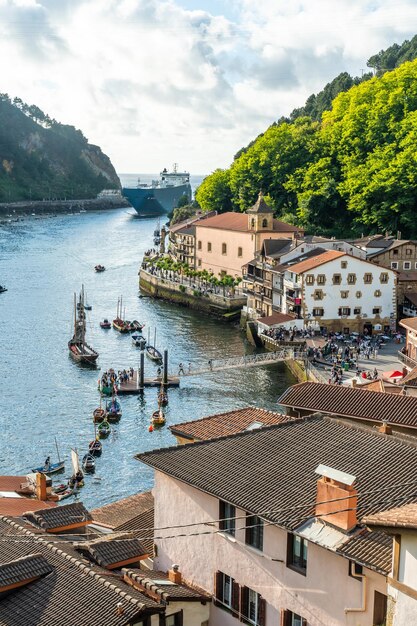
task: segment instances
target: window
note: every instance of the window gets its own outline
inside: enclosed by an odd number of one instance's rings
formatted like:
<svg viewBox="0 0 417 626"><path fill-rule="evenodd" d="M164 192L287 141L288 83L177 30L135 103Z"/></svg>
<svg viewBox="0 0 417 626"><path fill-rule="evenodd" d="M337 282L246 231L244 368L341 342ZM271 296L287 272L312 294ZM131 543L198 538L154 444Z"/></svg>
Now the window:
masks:
<svg viewBox="0 0 417 626"><path fill-rule="evenodd" d="M406 248L406 255L408 256L412 256L413 252L414 251L410 248Z"/></svg>
<svg viewBox="0 0 417 626"><path fill-rule="evenodd" d="M356 575L362 575L363 573L363 566L353 561L349 560L348 565L348 574L356 580L362 580L359 578L357 578L353 575L352 571Z"/></svg>
<svg viewBox="0 0 417 626"><path fill-rule="evenodd" d="M398 262L391 262L391 269L396 269L394 270L398 269Z"/></svg>
<svg viewBox="0 0 417 626"><path fill-rule="evenodd" d="M313 298L316 300L322 300L323 298L323 291L319 289L317 289L314 291Z"/></svg>
<svg viewBox="0 0 417 626"><path fill-rule="evenodd" d="M319 274L317 277L317 284L324 285L326 281L326 276L322 274Z"/></svg>
<svg viewBox="0 0 417 626"><path fill-rule="evenodd" d="M227 254L227 245L226 243L222 243L222 254L225 255Z"/></svg>
<svg viewBox="0 0 417 626"><path fill-rule="evenodd" d="M372 274L370 273L365 273L364 276L364 283L368 284L372 283Z"/></svg>
<svg viewBox="0 0 417 626"><path fill-rule="evenodd" d="M243 251L242 247L238 247L238 257L242 257L243 255Z"/></svg>
<svg viewBox="0 0 417 626"><path fill-rule="evenodd" d="M315 275L310 274L306 275L306 284L309 285L313 285L314 283L314 276Z"/></svg>
<svg viewBox="0 0 417 626"><path fill-rule="evenodd" d="M263 549L263 522L258 516L254 516L247 514L246 517L246 532L245 543L250 546L262 551Z"/></svg>
<svg viewBox="0 0 417 626"><path fill-rule="evenodd" d="M288 532L287 541L287 567L295 570L304 575L306 575L307 563L307 548L308 544L306 539Z"/></svg>
<svg viewBox="0 0 417 626"><path fill-rule="evenodd" d="M349 316L351 312L351 309L348 307L339 307L338 314L341 316Z"/></svg>
<svg viewBox="0 0 417 626"><path fill-rule="evenodd" d="M183 612L182 610L168 616L162 615L160 615L159 622L159 626L183 626Z"/></svg>
<svg viewBox="0 0 417 626"><path fill-rule="evenodd" d="M374 315L379 315L381 311L381 308L379 307L374 307L372 312L373 312Z"/></svg>
<svg viewBox="0 0 417 626"><path fill-rule="evenodd" d="M334 274L333 277L333 284L337 285L341 284L341 275L339 274Z"/></svg>
<svg viewBox="0 0 417 626"><path fill-rule="evenodd" d="M251 624L258 626L265 626L265 607L266 603L260 594L247 587L241 587L241 616Z"/></svg>
<svg viewBox="0 0 417 626"><path fill-rule="evenodd" d="M378 289L374 291L374 296L377 297L381 297L381 291Z"/></svg>
<svg viewBox="0 0 417 626"><path fill-rule="evenodd" d="M361 291L357 291L355 295L356 295L356 298L360 298L362 297L362 293Z"/></svg>
<svg viewBox="0 0 417 626"><path fill-rule="evenodd" d="M346 269L347 267L347 261L341 261L341 267L342 269Z"/></svg>
<svg viewBox="0 0 417 626"><path fill-rule="evenodd" d="M384 272L380 274L380 281L383 285L384 284L388 283L389 278L388 273Z"/></svg>
<svg viewBox="0 0 417 626"><path fill-rule="evenodd" d="M346 299L349 297L349 291L343 291L339 292L341 293L341 298Z"/></svg>
<svg viewBox="0 0 417 626"><path fill-rule="evenodd" d="M404 261L403 265L403 269L406 270L410 270L411 268L411 262L409 261Z"/></svg>
<svg viewBox="0 0 417 626"><path fill-rule="evenodd" d="M212 251L212 246L211 242L207 242L207 251L210 252Z"/></svg>
<svg viewBox="0 0 417 626"><path fill-rule="evenodd" d="M202 264L202 260L200 259L198 259L198 265L200 268Z"/></svg>
<svg viewBox="0 0 417 626"><path fill-rule="evenodd" d="M231 535L235 536L235 523L236 511L234 506L221 500L219 502L219 518L220 516L219 528L225 532Z"/></svg>
<svg viewBox="0 0 417 626"><path fill-rule="evenodd" d="M265 218L264 220L263 218L262 225L263 228L267 228L268 224L268 220Z"/></svg>
<svg viewBox="0 0 417 626"><path fill-rule="evenodd" d="M356 274L352 273L349 273L347 279L348 284L355 284L356 282Z"/></svg>
<svg viewBox="0 0 417 626"><path fill-rule="evenodd" d="M198 240L198 250L201 250L202 248L202 241L200 240Z"/></svg>
<svg viewBox="0 0 417 626"><path fill-rule="evenodd" d="M253 217L251 220L251 228L254 229L255 229L255 220Z"/></svg>
<svg viewBox="0 0 417 626"><path fill-rule="evenodd" d="M387 611L387 596L377 591L374 591L374 601L373 624L376 626L382 626L386 623Z"/></svg>
<svg viewBox="0 0 417 626"><path fill-rule="evenodd" d="M353 311L354 315L360 315L361 313L361 307L355 307Z"/></svg>
<svg viewBox="0 0 417 626"><path fill-rule="evenodd" d="M313 309L312 313L313 317L320 317L324 315L324 309L322 308L313 308Z"/></svg>
<svg viewBox="0 0 417 626"><path fill-rule="evenodd" d="M394 256L398 256L399 252L398 249L395 249L392 251Z"/></svg>
<svg viewBox="0 0 417 626"><path fill-rule="evenodd" d="M239 586L233 578L218 570L215 577L215 605L237 614L239 613Z"/></svg>
<svg viewBox="0 0 417 626"><path fill-rule="evenodd" d="M305 619L289 610L285 610L282 612L282 616L281 620L282 626L307 626L307 622Z"/></svg>

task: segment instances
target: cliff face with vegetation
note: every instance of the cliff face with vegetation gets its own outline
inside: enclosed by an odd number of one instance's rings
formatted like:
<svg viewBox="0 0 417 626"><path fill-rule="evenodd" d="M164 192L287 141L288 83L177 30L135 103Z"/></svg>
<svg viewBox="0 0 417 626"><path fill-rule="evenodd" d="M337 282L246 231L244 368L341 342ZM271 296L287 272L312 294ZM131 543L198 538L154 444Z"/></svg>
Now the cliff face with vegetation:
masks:
<svg viewBox="0 0 417 626"><path fill-rule="evenodd" d="M309 232L346 236L381 230L401 230L404 236L417 236L417 222L415 215L417 204L417 154L415 148L417 136L417 61L407 62L390 72L384 65L395 66L405 55L412 56L417 48L417 43L415 39L381 53L367 61L376 68L376 76L366 75L360 81L341 75L316 96L309 98L304 108L294 110L289 118L280 120L239 153L229 169L216 171L204 180L195 197L204 210L244 210L254 202L261 187L280 218L304 227ZM341 91L332 100L328 97L335 91Z"/></svg>
<svg viewBox="0 0 417 626"><path fill-rule="evenodd" d="M28 106L17 97L12 101L7 94L0 94L0 202L9 202L25 200L40 200L72 198L93 198L104 188L120 188L120 182L111 161L98 146L89 144L81 131L52 119L35 105Z"/></svg>

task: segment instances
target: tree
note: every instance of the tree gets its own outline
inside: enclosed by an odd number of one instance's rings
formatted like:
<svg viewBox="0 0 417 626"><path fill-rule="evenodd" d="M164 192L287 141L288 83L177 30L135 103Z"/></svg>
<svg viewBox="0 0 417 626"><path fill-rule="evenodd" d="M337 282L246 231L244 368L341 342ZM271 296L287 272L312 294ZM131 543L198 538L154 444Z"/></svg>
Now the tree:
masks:
<svg viewBox="0 0 417 626"><path fill-rule="evenodd" d="M229 170L216 169L210 176L206 177L197 189L195 195L198 203L203 211L207 212L215 210L221 212L231 211L233 208L231 200L232 196L229 184Z"/></svg>

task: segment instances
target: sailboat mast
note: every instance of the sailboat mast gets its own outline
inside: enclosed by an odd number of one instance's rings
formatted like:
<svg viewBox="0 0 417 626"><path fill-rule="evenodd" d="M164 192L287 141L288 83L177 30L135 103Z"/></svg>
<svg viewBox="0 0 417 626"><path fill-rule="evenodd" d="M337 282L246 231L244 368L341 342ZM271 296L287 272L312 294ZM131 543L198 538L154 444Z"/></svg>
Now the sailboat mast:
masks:
<svg viewBox="0 0 417 626"><path fill-rule="evenodd" d="M154 346L156 349L156 341L157 329L155 326L154 337Z"/></svg>
<svg viewBox="0 0 417 626"><path fill-rule="evenodd" d="M74 338L76 337L76 333L77 317L76 300L76 294L74 291Z"/></svg>
<svg viewBox="0 0 417 626"><path fill-rule="evenodd" d="M57 452L58 459L59 463L61 462L58 446L56 437L54 437L55 441L55 444Z"/></svg>
<svg viewBox="0 0 417 626"><path fill-rule="evenodd" d="M122 302L122 295L120 298L120 319L122 316L122 309L123 311Z"/></svg>

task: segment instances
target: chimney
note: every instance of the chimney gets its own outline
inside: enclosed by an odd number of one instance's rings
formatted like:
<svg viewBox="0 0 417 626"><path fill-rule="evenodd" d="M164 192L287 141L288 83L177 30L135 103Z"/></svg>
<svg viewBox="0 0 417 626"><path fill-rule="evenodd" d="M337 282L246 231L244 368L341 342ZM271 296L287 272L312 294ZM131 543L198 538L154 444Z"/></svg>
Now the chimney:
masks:
<svg viewBox="0 0 417 626"><path fill-rule="evenodd" d="M344 531L351 531L357 524L357 516L356 512L357 504L357 491L353 485L357 477L324 465L319 465L314 472L321 476L317 482L317 489L315 514L324 521Z"/></svg>
<svg viewBox="0 0 417 626"><path fill-rule="evenodd" d="M392 435L392 429L391 427L386 420L383 420L381 424L378 428L378 431L384 434L390 435L391 433Z"/></svg>
<svg viewBox="0 0 417 626"><path fill-rule="evenodd" d="M401 240L401 235L402 235L401 231L397 230L397 240Z"/></svg>
<svg viewBox="0 0 417 626"><path fill-rule="evenodd" d="M182 584L182 576L180 571L179 570L179 565L173 563L172 568L172 569L168 571L168 577L170 581L178 585Z"/></svg>
<svg viewBox="0 0 417 626"><path fill-rule="evenodd" d="M39 471L36 475L36 486L35 491L36 497L38 500L45 501L47 500L47 479L46 475L40 472Z"/></svg>

